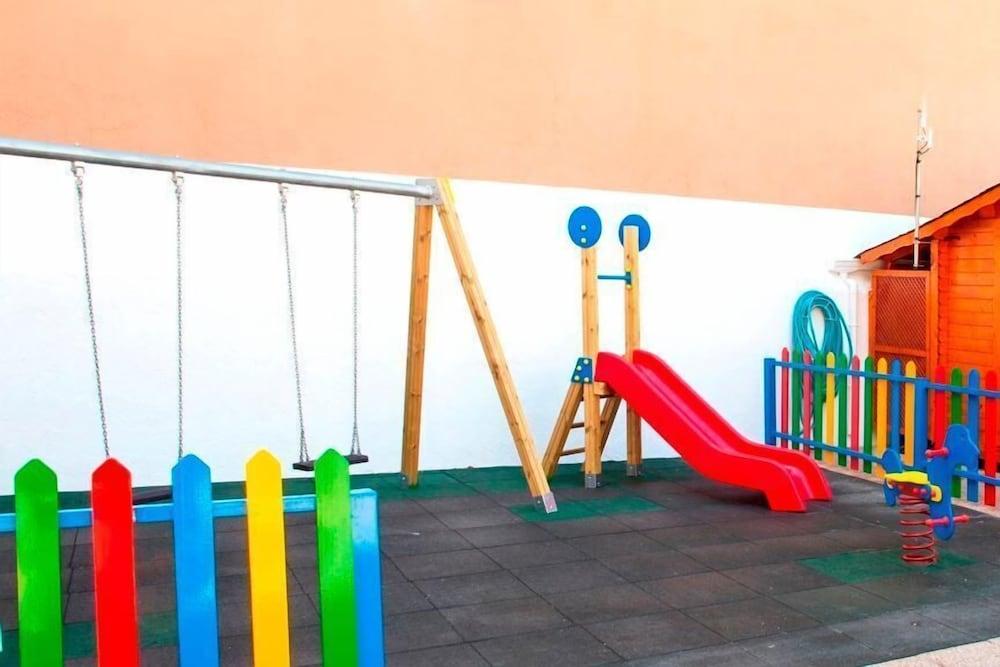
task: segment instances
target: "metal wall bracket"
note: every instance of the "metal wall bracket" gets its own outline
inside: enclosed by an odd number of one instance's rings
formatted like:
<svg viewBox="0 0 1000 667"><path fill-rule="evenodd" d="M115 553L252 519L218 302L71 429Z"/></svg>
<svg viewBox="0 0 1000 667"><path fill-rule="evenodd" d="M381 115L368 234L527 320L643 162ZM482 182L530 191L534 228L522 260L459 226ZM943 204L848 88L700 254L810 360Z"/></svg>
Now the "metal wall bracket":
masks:
<svg viewBox="0 0 1000 667"><path fill-rule="evenodd" d="M579 357L574 368L571 381L578 384L589 384L593 382L594 378L594 367L593 360L588 357Z"/></svg>
<svg viewBox="0 0 1000 667"><path fill-rule="evenodd" d="M433 193L428 197L419 197L415 198L415 204L419 206L436 206L442 203L442 198L435 179L429 178L419 178L414 182L419 186L426 186L430 188Z"/></svg>

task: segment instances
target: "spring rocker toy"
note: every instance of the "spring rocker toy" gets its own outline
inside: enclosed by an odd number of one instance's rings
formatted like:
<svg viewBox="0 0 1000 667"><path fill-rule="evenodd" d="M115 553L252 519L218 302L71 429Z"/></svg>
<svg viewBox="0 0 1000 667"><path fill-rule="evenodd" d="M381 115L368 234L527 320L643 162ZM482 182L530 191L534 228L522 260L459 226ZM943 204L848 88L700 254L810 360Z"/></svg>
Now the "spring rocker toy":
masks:
<svg viewBox="0 0 1000 667"><path fill-rule="evenodd" d="M965 514L955 516L952 505L951 482L955 470L962 467L976 469L980 451L973 442L967 426L954 424L948 428L943 447L927 450L924 468L904 471L899 453L889 450L882 456L882 465L885 472L883 489L887 506L900 506L899 533L902 539L902 561L917 565L932 565L938 561L936 539L947 541L954 535L957 523L968 523L970 517Z"/></svg>

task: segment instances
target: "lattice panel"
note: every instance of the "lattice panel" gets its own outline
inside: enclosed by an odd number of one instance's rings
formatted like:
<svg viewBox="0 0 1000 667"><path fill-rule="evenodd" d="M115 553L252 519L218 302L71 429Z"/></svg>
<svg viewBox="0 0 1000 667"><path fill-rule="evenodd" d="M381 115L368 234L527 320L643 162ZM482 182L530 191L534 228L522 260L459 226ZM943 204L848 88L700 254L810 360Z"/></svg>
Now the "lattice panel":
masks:
<svg viewBox="0 0 1000 667"><path fill-rule="evenodd" d="M883 275L876 273L873 277L873 287L875 299L874 347L878 349L887 348L897 350L901 353L905 350L924 357L928 346L927 335L927 305L926 300L927 274L915 272L911 275L902 276L897 274Z"/></svg>

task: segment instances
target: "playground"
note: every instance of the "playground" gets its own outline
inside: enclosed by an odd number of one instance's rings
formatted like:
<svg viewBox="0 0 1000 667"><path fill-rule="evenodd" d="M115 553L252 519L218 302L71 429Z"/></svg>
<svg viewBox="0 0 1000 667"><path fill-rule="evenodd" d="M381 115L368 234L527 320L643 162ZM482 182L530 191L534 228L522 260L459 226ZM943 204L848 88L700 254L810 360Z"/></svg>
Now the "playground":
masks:
<svg viewBox="0 0 1000 667"><path fill-rule="evenodd" d="M319 2L149 3L13 3L0 17L15 28L0 47L0 224L0 666L527 667L754 665L927 667L1000 664L1000 194L994 161L998 8L975 3L851 3L556 2Z"/></svg>

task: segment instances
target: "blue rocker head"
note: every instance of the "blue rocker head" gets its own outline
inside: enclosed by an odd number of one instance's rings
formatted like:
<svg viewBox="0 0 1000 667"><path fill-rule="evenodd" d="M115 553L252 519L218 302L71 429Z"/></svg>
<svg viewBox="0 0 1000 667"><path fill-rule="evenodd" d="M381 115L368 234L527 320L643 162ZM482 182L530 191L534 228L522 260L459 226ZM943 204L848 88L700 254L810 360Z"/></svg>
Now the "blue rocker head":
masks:
<svg viewBox="0 0 1000 667"><path fill-rule="evenodd" d="M979 451L972 439L967 426L954 424L948 428L943 447L927 451L924 469L904 470L899 453L887 450L880 461L885 473L883 489L887 506L896 506L900 492L923 499L928 505L930 518L925 523L933 528L935 536L942 540L949 540L954 534L957 523L968 523L968 515L954 516L951 493L951 482L954 471L960 468L976 470L978 465Z"/></svg>

